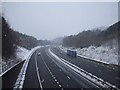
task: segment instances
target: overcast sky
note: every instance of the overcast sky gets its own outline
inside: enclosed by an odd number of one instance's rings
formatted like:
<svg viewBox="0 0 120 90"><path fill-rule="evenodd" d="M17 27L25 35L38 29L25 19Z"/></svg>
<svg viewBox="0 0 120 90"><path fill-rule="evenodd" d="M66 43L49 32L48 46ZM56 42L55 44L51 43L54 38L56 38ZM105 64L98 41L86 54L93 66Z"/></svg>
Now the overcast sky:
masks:
<svg viewBox="0 0 120 90"><path fill-rule="evenodd" d="M58 3L53 2L49 3L43 2L35 3L31 2L20 2L5 2L3 3L2 4L2 11L7 20L14 30L34 36L38 39L47 39L49 40L55 38L59 36L64 36L74 34L76 34L84 30L86 30L103 26L109 26L117 22L118 20L118 6L117 2L102 2L104 3L96 2L80 2L76 3L70 2L65 3L64 1L63 3L57 2Z"/></svg>

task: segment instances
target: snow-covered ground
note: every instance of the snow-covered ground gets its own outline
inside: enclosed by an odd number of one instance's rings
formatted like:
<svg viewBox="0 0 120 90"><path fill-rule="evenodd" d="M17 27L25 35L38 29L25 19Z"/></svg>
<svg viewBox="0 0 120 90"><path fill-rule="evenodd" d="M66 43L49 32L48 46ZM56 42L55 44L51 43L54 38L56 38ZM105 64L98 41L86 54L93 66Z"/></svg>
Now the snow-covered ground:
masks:
<svg viewBox="0 0 120 90"><path fill-rule="evenodd" d="M111 49L110 47L106 46L94 47L96 46L91 46L87 48L77 48L76 50L78 55L83 57L88 58L91 60L95 60L101 62L109 64L113 64L118 65L118 49L117 48L113 48ZM64 47L60 46L59 46L63 51L67 52L67 49L71 49L69 48Z"/></svg>
<svg viewBox="0 0 120 90"><path fill-rule="evenodd" d="M7 63L6 60L2 59L0 61L0 76L1 74L2 73L6 71L10 68L23 60L27 59L25 58L29 56L28 55L30 51L22 47L18 46L17 47L16 54L16 58L7 60Z"/></svg>
<svg viewBox="0 0 120 90"><path fill-rule="evenodd" d="M108 89L106 88L110 89L109 88L118 90L118 88L117 87L113 85L108 82L104 81L103 79L99 78L91 73L88 72L84 70L73 64L62 58L60 58L49 49L49 51L48 49L49 53L59 61L65 65L70 68L74 71L78 73L84 77L88 80L89 80L95 83L103 88L104 88ZM65 50L65 49L64 48L64 50ZM55 61L55 63L56 63L56 62Z"/></svg>
<svg viewBox="0 0 120 90"><path fill-rule="evenodd" d="M25 55L24 59L26 59L25 63L23 65L23 67L22 67L17 79L15 84L14 86L15 90L17 88L22 88L23 86L23 84L25 79L25 75L28 65L29 60L33 53L38 49L44 46L38 46L33 48Z"/></svg>
<svg viewBox="0 0 120 90"><path fill-rule="evenodd" d="M26 57L29 52L30 51L22 47L18 46L17 47L16 54L16 58L19 59L23 60L27 58Z"/></svg>

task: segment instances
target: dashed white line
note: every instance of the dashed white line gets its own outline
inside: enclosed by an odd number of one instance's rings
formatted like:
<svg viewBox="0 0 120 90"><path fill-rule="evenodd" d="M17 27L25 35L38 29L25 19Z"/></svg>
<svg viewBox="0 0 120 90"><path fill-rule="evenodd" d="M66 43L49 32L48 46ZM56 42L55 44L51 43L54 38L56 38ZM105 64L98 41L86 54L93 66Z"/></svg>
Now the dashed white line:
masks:
<svg viewBox="0 0 120 90"><path fill-rule="evenodd" d="M53 77L54 79L56 78L54 77Z"/></svg>
<svg viewBox="0 0 120 90"><path fill-rule="evenodd" d="M44 78L42 81L43 84L44 80Z"/></svg>
<svg viewBox="0 0 120 90"><path fill-rule="evenodd" d="M69 78L71 77L67 76L68 79L71 79Z"/></svg>
<svg viewBox="0 0 120 90"><path fill-rule="evenodd" d="M56 83L59 84L59 82Z"/></svg>
<svg viewBox="0 0 120 90"><path fill-rule="evenodd" d="M37 54L36 52L35 57L36 69L38 79L40 88L42 89L40 90L44 90L43 89L41 82L39 73L37 63Z"/></svg>
<svg viewBox="0 0 120 90"><path fill-rule="evenodd" d="M52 77L61 89L62 90L64 89L62 87L55 77L47 65L42 56L41 54L41 57L45 65Z"/></svg>
<svg viewBox="0 0 120 90"><path fill-rule="evenodd" d="M61 85L58 86L61 87Z"/></svg>
<svg viewBox="0 0 120 90"><path fill-rule="evenodd" d="M55 58L69 67L78 73L80 73L83 77L84 75L85 77L88 82L89 82L98 88L100 87L98 86L105 87L109 87L115 89L119 89L117 87L113 85L108 82L104 82L101 78L99 78L93 75L92 76L93 77L94 76L94 79L92 77L91 79L91 75L87 72L73 64L69 62L68 61L63 59L64 58L60 58L49 49L48 48L49 53ZM95 85L94 81L95 80L96 81L97 81ZM87 80L92 80L90 81ZM77 69L79 68L79 70ZM84 72L83 74L83 70ZM86 75L87 76L85 76L85 75ZM104 83L104 84L103 85L103 83ZM82 72L81 72L81 71L82 71Z"/></svg>

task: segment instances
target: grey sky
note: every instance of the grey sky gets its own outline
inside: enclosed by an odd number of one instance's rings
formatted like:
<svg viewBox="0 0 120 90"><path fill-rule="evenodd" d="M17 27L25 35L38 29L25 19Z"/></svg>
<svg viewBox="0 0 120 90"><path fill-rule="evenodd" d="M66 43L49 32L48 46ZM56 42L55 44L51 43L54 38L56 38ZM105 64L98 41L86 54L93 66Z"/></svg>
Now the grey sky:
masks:
<svg viewBox="0 0 120 90"><path fill-rule="evenodd" d="M59 36L64 36L74 34L76 34L84 30L86 30L98 27L105 26L109 26L117 22L118 20L118 6L117 2L102 2L104 3L96 2L81 2L75 3L71 2L63 3L58 2L58 3L53 2L49 3L41 2L37 3L29 2L22 2L24 3L16 2L6 2L2 3L3 11L2 11L4 15L7 19L9 23L12 27L13 29L26 34L34 36L38 39L50 39L48 40L55 38Z"/></svg>

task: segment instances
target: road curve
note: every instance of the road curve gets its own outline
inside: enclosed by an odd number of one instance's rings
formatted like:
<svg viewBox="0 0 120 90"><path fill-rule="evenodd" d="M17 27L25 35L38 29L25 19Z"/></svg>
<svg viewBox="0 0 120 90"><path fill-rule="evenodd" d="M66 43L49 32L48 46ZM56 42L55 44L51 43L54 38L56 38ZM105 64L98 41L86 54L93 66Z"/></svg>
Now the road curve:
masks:
<svg viewBox="0 0 120 90"><path fill-rule="evenodd" d="M58 60L53 57L49 52L48 49L51 47L47 46L45 47L43 47L39 49L34 52L29 61L25 77L24 84L23 83L23 88L40 88L42 90L49 88L55 88L63 90L67 88L67 89L71 88L84 90L84 89L88 88L95 89L100 87L95 84L91 82L85 78L81 75L75 72L75 71L71 69L63 63L62 63ZM52 51L56 54L58 54L58 52L56 52L56 51L52 49Z"/></svg>

